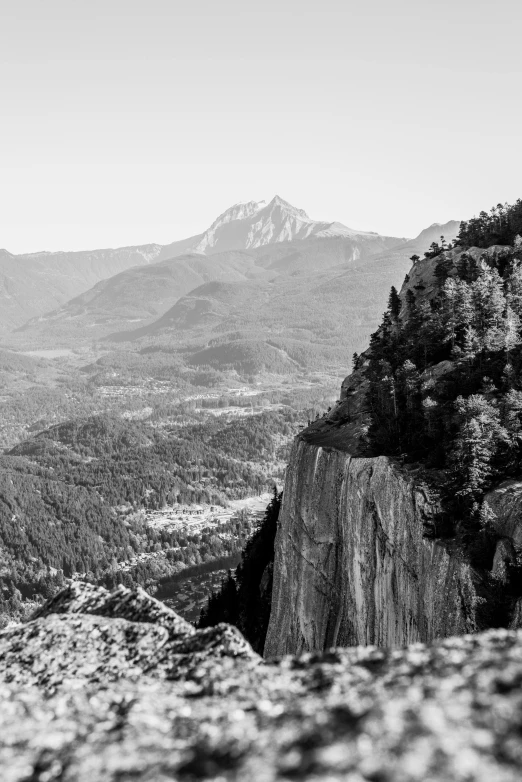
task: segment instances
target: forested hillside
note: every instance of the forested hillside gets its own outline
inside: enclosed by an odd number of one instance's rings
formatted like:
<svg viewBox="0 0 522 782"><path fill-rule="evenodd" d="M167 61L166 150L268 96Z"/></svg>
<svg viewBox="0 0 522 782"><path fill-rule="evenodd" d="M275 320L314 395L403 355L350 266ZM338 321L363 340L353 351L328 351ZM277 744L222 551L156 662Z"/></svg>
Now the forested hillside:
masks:
<svg viewBox="0 0 522 782"><path fill-rule="evenodd" d="M196 427L180 432L164 432L138 421L128 421L105 415L100 415L59 425L21 444L10 451L10 456L23 456L51 470L56 479L95 490L110 505L130 504L154 509L173 502L185 503L196 502L218 503L228 496L231 500L248 492L258 493L265 487L261 464L256 468L243 463L241 446L238 442L235 458L224 456L219 450L207 445L204 432Z"/></svg>
<svg viewBox="0 0 522 782"><path fill-rule="evenodd" d="M198 627L202 628L214 626L223 621L237 626L256 651L262 655L270 614L272 587L272 570L274 554L274 544L282 498L282 494L274 490L272 499L267 507L263 519L247 542L242 552L241 561L233 574L230 570L218 590L210 595L207 604L201 611Z"/></svg>
<svg viewBox="0 0 522 782"><path fill-rule="evenodd" d="M431 507L441 509L424 520L426 537L442 539L457 556L466 558L480 576L479 621L488 627L507 624L514 604L522 592L522 547L512 557L508 544L500 570L491 568L500 536L493 524L492 508L484 500L487 491L508 477L520 478L522 471L522 313L522 201L511 207L499 206L462 225L455 243L434 242L422 260L416 254L400 294L392 287L383 320L366 353L354 356L354 373L345 381L343 398L337 408L309 428L317 443L337 447L357 455L393 457L422 487ZM280 499L275 495L264 520L244 549L241 564L210 597L200 617L201 628L227 620L238 626L258 651L263 649L268 615L264 609L271 596L275 533Z"/></svg>
<svg viewBox="0 0 522 782"><path fill-rule="evenodd" d="M157 421L137 421L106 414L77 419L53 427L21 443L0 458L0 612L17 615L22 608L22 600L45 597L75 573L99 583L139 583L153 589L158 581L185 568L228 557L240 551L250 531L249 518L243 515L220 524L219 529L187 532L182 524L159 527L147 523L147 515L164 508L202 504L222 506L235 499L260 494L272 488L275 474L281 479L287 445L296 429L299 414L290 409L230 420L217 418L202 423L168 426Z"/></svg>
<svg viewBox="0 0 522 782"><path fill-rule="evenodd" d="M518 201L514 206L499 206L463 224L454 247L434 243L423 261L417 258L399 296L392 287L388 309L378 330L372 336L370 350L354 360L358 372L369 382L366 402L369 424L363 444L368 453L399 457L404 463L424 465L426 479L443 504L439 520L426 531L431 536L458 537L475 565L487 565L493 555L495 539L491 526L491 510L484 503L484 494L498 481L522 474L522 238L522 201ZM516 568L512 568L514 581L520 577Z"/></svg>

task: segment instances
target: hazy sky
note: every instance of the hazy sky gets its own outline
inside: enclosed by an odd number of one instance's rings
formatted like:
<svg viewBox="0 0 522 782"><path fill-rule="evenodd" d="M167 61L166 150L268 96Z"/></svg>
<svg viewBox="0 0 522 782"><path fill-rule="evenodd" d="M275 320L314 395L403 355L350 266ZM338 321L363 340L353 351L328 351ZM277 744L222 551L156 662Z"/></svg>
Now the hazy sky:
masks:
<svg viewBox="0 0 522 782"><path fill-rule="evenodd" d="M521 58L522 3L518 0L313 0L47 0L0 1L0 245L14 252L118 246L153 241L165 243L202 231L223 210L240 199L268 199L277 193L318 219L339 220L354 228L410 237L432 222L467 217L498 202L522 197L522 145Z"/></svg>

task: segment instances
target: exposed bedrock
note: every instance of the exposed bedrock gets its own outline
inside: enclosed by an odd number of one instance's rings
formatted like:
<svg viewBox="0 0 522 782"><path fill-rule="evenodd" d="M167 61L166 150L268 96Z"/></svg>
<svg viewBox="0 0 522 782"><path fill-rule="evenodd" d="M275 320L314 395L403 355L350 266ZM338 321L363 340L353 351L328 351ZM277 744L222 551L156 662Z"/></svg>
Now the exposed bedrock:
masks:
<svg viewBox="0 0 522 782"><path fill-rule="evenodd" d="M521 778L522 631L497 630L394 651L358 647L263 662L234 627L224 625L197 631L141 590L134 592L123 587L110 591L76 582L46 604L28 623L0 632L0 773L1 782L218 782L281 782L289 780L343 782L518 782Z"/></svg>
<svg viewBox="0 0 522 782"><path fill-rule="evenodd" d="M274 577L271 616L264 652L265 656L320 650L333 646L366 645L397 646L476 630L476 604L475 577L468 563L447 545L424 537L424 521L429 522L437 510L413 476L402 470L386 457L357 458L342 450L313 443L313 434L306 433L295 440L289 464L275 548Z"/></svg>

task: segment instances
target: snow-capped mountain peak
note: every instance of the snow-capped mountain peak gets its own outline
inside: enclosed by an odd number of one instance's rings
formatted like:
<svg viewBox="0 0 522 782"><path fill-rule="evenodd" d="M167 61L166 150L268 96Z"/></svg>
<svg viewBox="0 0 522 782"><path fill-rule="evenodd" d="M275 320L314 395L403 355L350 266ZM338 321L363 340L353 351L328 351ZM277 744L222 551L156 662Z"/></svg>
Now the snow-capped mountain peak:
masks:
<svg viewBox="0 0 522 782"><path fill-rule="evenodd" d="M196 252L210 254L235 249L250 249L273 243L309 238L313 236L322 237L369 235L368 233L355 231L338 222L315 221L303 210L295 207L276 194L270 202L262 201L247 201L236 203L220 215L203 235L195 248Z"/></svg>
<svg viewBox="0 0 522 782"><path fill-rule="evenodd" d="M216 218L206 233L213 231L222 226L233 221L246 219L254 214L266 206L266 201L245 201L239 202L230 207L224 212Z"/></svg>
<svg viewBox="0 0 522 782"><path fill-rule="evenodd" d="M303 221L309 222L313 222L305 211L295 207L277 195L276 195L266 207L268 209L272 212L279 210L288 214L296 217Z"/></svg>

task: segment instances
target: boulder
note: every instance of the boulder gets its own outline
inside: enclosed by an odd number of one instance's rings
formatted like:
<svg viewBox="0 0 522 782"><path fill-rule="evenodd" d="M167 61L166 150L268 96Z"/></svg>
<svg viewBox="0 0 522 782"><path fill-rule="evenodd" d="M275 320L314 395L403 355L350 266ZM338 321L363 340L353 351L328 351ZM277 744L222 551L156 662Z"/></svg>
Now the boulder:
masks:
<svg viewBox="0 0 522 782"><path fill-rule="evenodd" d="M154 782L208 780L272 782L276 780L407 782L518 782L522 773L522 632L499 630L395 650L357 647L262 661L234 628L224 625L183 635L164 624L161 610L155 622L145 611L140 622L121 617L114 593L75 586L48 603L33 620L0 634L0 763L2 782ZM144 605L142 592L125 592L126 605ZM89 609L101 602L106 607L113 602L115 614L100 615Z"/></svg>

